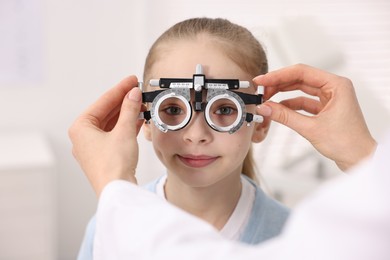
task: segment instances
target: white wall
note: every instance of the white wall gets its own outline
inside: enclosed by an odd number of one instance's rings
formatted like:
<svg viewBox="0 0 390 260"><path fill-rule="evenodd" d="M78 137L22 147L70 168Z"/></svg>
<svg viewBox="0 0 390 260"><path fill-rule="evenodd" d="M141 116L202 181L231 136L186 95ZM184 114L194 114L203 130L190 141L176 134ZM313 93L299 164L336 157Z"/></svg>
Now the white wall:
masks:
<svg viewBox="0 0 390 260"><path fill-rule="evenodd" d="M9 84L0 87L0 134L18 131L23 132L36 131L44 133L49 138L58 166L57 187L58 205L59 259L74 259L78 250L85 226L96 205L96 199L86 180L71 154L71 146L67 136L67 129L80 112L103 92L128 74L142 75L143 64L146 53L153 40L165 29L176 22L188 17L199 16L225 17L259 32L266 44L271 44L276 31L280 30L281 17L285 17L311 15L321 25L331 38L342 50L344 62L330 69L356 78L356 87L368 120L375 135L380 136L383 127L388 126L390 105L390 55L388 47L390 43L390 4L386 1L340 0L328 1L265 1L253 0L241 1L215 0L181 1L177 0L163 1L126 1L90 0L78 1L42 0L43 12L44 78L40 84ZM301 149L303 141L292 133L275 125L275 136L271 135L268 142L258 149L279 152L281 147L291 146L291 152ZM141 153L138 172L148 173L140 176L142 182L162 173L163 169L155 158L150 145L140 136ZM301 60L285 60L276 46L267 46L270 57L271 69ZM267 174L266 166L275 167L280 163L276 156L268 156L266 160L259 158L262 163L261 170ZM272 168L268 172L281 170Z"/></svg>
<svg viewBox="0 0 390 260"><path fill-rule="evenodd" d="M142 2L115 1L51 1L42 1L43 5L44 46L44 78L40 84L9 84L0 87L0 134L5 134L11 132L26 132L33 131L45 133L49 139L58 164L57 193L53 196L58 196L59 236L59 259L74 259L82 237L86 223L95 210L96 198L71 154L71 146L67 136L67 129L80 112L103 92L129 73L141 75L144 54L143 33L142 23L145 18Z"/></svg>

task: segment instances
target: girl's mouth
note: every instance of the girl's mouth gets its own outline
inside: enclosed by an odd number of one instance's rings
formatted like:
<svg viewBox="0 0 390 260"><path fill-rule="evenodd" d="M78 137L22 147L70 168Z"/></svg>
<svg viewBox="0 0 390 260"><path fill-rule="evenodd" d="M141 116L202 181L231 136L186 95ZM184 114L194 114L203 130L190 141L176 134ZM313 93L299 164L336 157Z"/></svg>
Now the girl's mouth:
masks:
<svg viewBox="0 0 390 260"><path fill-rule="evenodd" d="M178 155L178 158L186 165L190 167L197 168L199 168L207 166L212 163L219 158L216 156L196 155Z"/></svg>

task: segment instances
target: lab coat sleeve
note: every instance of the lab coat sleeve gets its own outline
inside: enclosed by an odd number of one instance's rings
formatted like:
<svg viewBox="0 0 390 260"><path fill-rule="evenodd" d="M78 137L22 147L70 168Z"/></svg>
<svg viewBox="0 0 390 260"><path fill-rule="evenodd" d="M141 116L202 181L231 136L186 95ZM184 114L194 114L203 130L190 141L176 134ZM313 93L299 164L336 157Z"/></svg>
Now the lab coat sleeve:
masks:
<svg viewBox="0 0 390 260"><path fill-rule="evenodd" d="M105 187L99 200L97 215L97 224L94 248L95 259L256 259L279 260L292 259L341 260L390 260L390 185L390 141L384 146L378 148L375 157L349 174L328 183L298 206L289 219L281 236L257 246L249 246L225 240L209 225L162 200L153 194L125 181L114 181Z"/></svg>
<svg viewBox="0 0 390 260"><path fill-rule="evenodd" d="M96 221L96 232L94 244L94 259L168 259L227 259L226 256L234 257L238 260L244 251L247 255L251 248L242 244L236 244L223 238L211 225L175 207L158 197L153 193L144 190L129 182L123 181L113 181L105 187L99 201ZM253 259L257 259L257 252L253 251Z"/></svg>
<svg viewBox="0 0 390 260"><path fill-rule="evenodd" d="M390 142L385 146L378 147L377 153L373 159L364 163L346 175L328 182L316 192L307 198L295 209L284 230L282 238L283 244L282 253L278 257L282 259L351 260L390 260L390 148Z"/></svg>

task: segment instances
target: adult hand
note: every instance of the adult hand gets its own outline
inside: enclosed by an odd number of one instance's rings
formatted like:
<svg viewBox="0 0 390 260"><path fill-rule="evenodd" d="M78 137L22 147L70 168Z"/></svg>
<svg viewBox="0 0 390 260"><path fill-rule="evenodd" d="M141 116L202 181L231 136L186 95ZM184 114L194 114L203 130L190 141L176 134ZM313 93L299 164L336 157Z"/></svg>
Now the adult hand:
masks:
<svg viewBox="0 0 390 260"><path fill-rule="evenodd" d="M341 170L346 170L373 153L376 147L376 142L371 135L367 127L356 96L352 82L346 78L305 65L299 64L262 75L252 79L256 84L264 86L265 90L264 97L266 101L279 92L298 90L318 98L300 97L284 100L279 103L268 101L258 107L258 113L291 128L308 140L321 154L335 161ZM309 112L312 116L296 112L297 109Z"/></svg>
<svg viewBox="0 0 390 260"><path fill-rule="evenodd" d="M138 160L138 144L136 139L143 122L138 117L141 107L141 93L137 86L138 82L136 76L131 76L126 78L103 95L83 113L78 117L69 130L69 135L73 145L73 154L88 178L98 197L105 186L105 185L114 180L121 179L130 181L136 184L135 173Z"/></svg>

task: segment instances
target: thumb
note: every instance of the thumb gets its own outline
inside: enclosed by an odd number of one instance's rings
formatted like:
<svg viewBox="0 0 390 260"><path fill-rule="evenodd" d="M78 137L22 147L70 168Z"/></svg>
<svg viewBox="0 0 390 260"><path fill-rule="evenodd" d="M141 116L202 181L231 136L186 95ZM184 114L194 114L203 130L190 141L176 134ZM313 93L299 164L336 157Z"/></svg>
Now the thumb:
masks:
<svg viewBox="0 0 390 260"><path fill-rule="evenodd" d="M272 120L284 125L292 129L302 135L305 129L309 129L308 125L311 123L310 118L295 111L287 107L282 104L273 102L272 101L268 101L257 107L257 113L263 116L268 117Z"/></svg>
<svg viewBox="0 0 390 260"><path fill-rule="evenodd" d="M122 104L120 113L117 124L116 123L115 130L118 131L124 131L126 135L129 134L134 137L136 137L142 124L142 121L138 119L141 108L142 96L141 90L137 87L130 90L124 99Z"/></svg>

